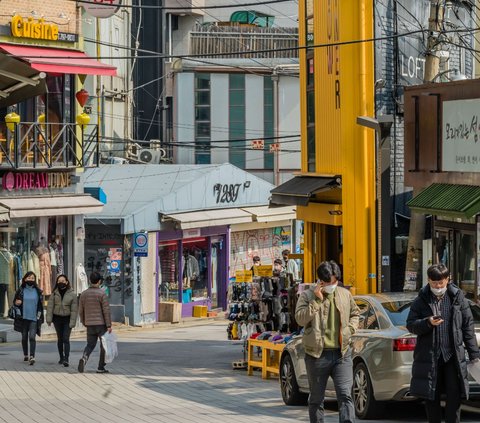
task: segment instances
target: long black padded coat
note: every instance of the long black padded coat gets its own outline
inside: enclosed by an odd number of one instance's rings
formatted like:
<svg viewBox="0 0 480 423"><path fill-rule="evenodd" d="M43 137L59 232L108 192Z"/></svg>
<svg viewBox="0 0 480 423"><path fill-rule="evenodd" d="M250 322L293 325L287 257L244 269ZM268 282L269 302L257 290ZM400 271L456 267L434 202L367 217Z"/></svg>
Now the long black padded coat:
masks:
<svg viewBox="0 0 480 423"><path fill-rule="evenodd" d="M430 400L434 400L436 392L437 376L437 365L441 349L436 345L435 328L429 323L429 317L433 315L430 286L427 285L420 290L418 295L412 304L407 320L407 327L410 332L417 335L417 342L414 353L414 360L412 368L412 376L410 390L411 395ZM466 348L470 360L480 358L480 354L475 335L472 313L469 304L462 291L451 282L447 286L447 293L450 297L452 302L451 319L451 338L454 345L455 357L463 383L461 383L462 397L468 398L469 391L467 365L465 350Z"/></svg>

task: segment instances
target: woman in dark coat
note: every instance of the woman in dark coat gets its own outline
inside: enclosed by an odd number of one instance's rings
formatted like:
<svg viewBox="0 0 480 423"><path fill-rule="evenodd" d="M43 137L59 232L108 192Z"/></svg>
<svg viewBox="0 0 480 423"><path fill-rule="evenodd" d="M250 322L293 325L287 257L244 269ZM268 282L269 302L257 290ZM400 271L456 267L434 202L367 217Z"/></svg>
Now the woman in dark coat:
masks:
<svg viewBox="0 0 480 423"><path fill-rule="evenodd" d="M476 361L480 360L480 354L475 335L473 318L468 302L460 288L449 282L449 271L442 263L430 267L427 272L429 283L419 291L418 297L413 301L407 320L407 327L409 331L417 335L417 342L414 354L410 392L414 396L425 399L428 419L432 423L441 422L440 394L445 391L447 397L446 408L446 422L458 422L460 417L460 405L461 397L468 398L469 390L466 355L465 348L471 361Z"/></svg>
<svg viewBox="0 0 480 423"><path fill-rule="evenodd" d="M41 325L43 322L43 301L42 292L38 286L36 280L36 275L32 272L27 272L22 279L22 283L20 287L16 292L14 298L14 304L21 308L21 318L17 317L14 322L14 329L22 333L22 345L24 356L24 361L28 361L31 366L35 363L36 335L40 336ZM29 352L29 343L30 345L30 355Z"/></svg>

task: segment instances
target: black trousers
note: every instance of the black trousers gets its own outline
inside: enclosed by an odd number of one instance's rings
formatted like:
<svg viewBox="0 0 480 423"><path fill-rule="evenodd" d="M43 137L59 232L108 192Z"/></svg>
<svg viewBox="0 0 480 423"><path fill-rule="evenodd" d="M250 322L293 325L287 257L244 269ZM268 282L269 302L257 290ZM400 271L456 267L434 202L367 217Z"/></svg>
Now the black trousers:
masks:
<svg viewBox="0 0 480 423"><path fill-rule="evenodd" d="M426 400L426 412L429 423L442 423L442 411L440 401L442 392L446 394L445 419L445 423L460 423L461 385L462 381L458 371L455 357L450 358L446 364L441 356L438 363L438 369L436 391L435 399L432 401Z"/></svg>
<svg viewBox="0 0 480 423"><path fill-rule="evenodd" d="M71 328L69 327L70 321L70 316L63 316L53 315L53 323L56 331L57 337L57 346L59 354L60 359L68 361L69 357L70 349L70 340Z"/></svg>
<svg viewBox="0 0 480 423"><path fill-rule="evenodd" d="M98 340L106 333L107 329L106 325L96 325L92 326L87 326L87 345L84 350L83 357L87 360L92 352L95 348ZM105 366L105 350L100 341L100 356L99 360L98 369L103 369Z"/></svg>
<svg viewBox="0 0 480 423"><path fill-rule="evenodd" d="M3 317L7 314L5 308L5 297L7 293L8 289L8 285L6 284L0 283L0 317Z"/></svg>
<svg viewBox="0 0 480 423"><path fill-rule="evenodd" d="M28 348L30 343L30 356L35 358L37 325L37 321L25 320L25 318L22 322L23 326L22 327L22 347L24 356L28 356L29 348Z"/></svg>

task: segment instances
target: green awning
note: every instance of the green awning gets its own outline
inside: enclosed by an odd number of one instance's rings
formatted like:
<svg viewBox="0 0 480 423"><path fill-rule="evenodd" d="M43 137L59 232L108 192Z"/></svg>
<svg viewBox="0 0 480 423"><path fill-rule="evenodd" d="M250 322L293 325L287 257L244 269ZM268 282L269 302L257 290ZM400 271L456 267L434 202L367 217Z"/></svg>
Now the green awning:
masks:
<svg viewBox="0 0 480 423"><path fill-rule="evenodd" d="M435 183L424 189L420 194L406 203L411 209L422 213L452 217L470 218L480 213L480 186L445 184Z"/></svg>

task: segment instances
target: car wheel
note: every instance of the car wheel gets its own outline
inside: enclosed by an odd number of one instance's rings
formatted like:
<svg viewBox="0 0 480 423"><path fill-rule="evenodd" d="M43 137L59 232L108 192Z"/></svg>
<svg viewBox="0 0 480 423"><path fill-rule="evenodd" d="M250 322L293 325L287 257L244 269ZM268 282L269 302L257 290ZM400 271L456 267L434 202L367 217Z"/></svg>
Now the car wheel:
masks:
<svg viewBox="0 0 480 423"><path fill-rule="evenodd" d="M279 377L282 397L285 404L288 405L302 405L306 404L309 395L300 392L298 384L296 378L295 372L292 360L289 354L285 354L282 358L279 371L280 372Z"/></svg>
<svg viewBox="0 0 480 423"><path fill-rule="evenodd" d="M353 396L355 411L358 418L363 419L368 419L375 418L381 410L383 404L375 400L371 380L364 362L359 362L354 366L353 385Z"/></svg>

